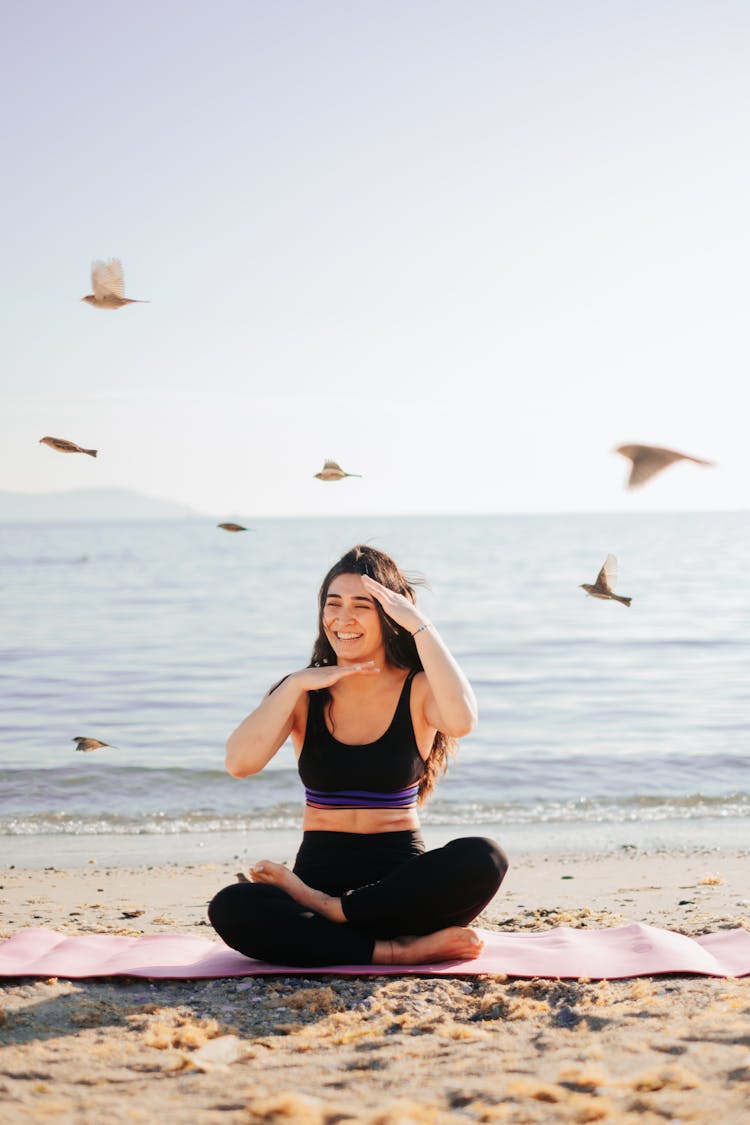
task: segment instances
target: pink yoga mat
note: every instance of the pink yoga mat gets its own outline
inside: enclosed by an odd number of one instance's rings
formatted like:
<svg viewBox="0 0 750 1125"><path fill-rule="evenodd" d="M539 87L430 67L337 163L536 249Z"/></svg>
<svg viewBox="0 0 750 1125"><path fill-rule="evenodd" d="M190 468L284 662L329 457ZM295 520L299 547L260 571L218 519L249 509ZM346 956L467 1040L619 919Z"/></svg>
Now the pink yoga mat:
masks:
<svg viewBox="0 0 750 1125"><path fill-rule="evenodd" d="M521 977L614 979L665 973L688 973L723 977L750 975L750 932L743 929L727 930L694 938L639 923L604 930L559 928L541 932L505 932L479 931L486 944L479 959L428 965L394 966L351 965L304 969L266 963L247 958L215 940L187 935L164 934L135 937L100 934L72 936L41 928L24 929L0 944L0 976L54 976L70 978L125 976L168 979L197 979L282 974L351 976L358 975L507 975Z"/></svg>

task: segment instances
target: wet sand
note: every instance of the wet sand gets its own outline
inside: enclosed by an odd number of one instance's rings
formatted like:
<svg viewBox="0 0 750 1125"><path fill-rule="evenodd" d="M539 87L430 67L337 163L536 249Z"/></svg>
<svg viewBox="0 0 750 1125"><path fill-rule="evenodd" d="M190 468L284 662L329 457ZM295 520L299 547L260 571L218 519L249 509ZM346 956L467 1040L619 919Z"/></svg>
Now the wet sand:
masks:
<svg viewBox="0 0 750 1125"><path fill-rule="evenodd" d="M381 1125L461 1121L538 1123L573 1122L713 1122L720 1114L723 1125L750 1121L750 978L731 980L672 975L615 982L526 981L500 978L316 978L313 972L304 976L154 983L143 980L4 980L0 997L0 1121L123 1122L294 1122L323 1125L352 1120ZM637 920L691 934L750 924L749 853L712 850L647 854L631 850L599 856L515 857L505 885L477 923L488 929L537 930L559 925L610 927ZM0 938L34 925L71 933L193 933L211 937L205 903L246 864L232 862L174 865L54 867L52 856L46 867L4 867L0 876Z"/></svg>

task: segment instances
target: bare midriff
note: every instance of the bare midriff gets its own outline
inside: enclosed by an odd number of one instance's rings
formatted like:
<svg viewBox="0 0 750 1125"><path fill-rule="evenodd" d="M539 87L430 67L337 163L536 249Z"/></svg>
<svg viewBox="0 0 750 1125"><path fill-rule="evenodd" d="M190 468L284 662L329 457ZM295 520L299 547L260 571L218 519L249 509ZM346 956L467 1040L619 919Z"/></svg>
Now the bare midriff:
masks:
<svg viewBox="0 0 750 1125"><path fill-rule="evenodd" d="M416 810L392 809L337 809L329 810L313 808L306 806L304 814L303 831L330 831L366 834L374 834L388 832L420 830L420 824Z"/></svg>

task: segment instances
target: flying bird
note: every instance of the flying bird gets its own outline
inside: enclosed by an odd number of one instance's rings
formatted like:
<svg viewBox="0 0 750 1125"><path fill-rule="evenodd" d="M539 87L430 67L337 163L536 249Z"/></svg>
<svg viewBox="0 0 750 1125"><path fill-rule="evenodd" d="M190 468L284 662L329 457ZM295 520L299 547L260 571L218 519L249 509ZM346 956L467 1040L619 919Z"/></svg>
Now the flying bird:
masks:
<svg viewBox="0 0 750 1125"><path fill-rule="evenodd" d="M607 600L615 600L629 607L633 598L616 595L612 590L617 581L618 567L617 558L610 553L605 560L594 584L580 584L589 596Z"/></svg>
<svg viewBox="0 0 750 1125"><path fill-rule="evenodd" d="M346 477L360 477L361 474L348 473L341 469L340 465L334 461L330 460L326 460L322 470L314 475L314 477L323 481L336 481Z"/></svg>
<svg viewBox="0 0 750 1125"><path fill-rule="evenodd" d="M46 436L39 440L39 444L44 444L60 452L67 453L83 453L95 458L97 457L97 450L83 448L69 440Z"/></svg>
<svg viewBox="0 0 750 1125"><path fill-rule="evenodd" d="M91 752L101 748L108 747L115 748L105 742L100 741L94 738L90 738L79 736L72 739L77 744L76 751L87 752Z"/></svg>
<svg viewBox="0 0 750 1125"><path fill-rule="evenodd" d="M628 444L617 447L614 451L631 460L632 466L626 486L631 489L642 485L654 476L676 461L687 460L703 466L714 466L714 462L698 458L665 448L640 444Z"/></svg>
<svg viewBox="0 0 750 1125"><path fill-rule="evenodd" d="M229 532L238 532L251 530L244 526L231 522L225 522L217 524L217 527Z"/></svg>
<svg viewBox="0 0 750 1125"><path fill-rule="evenodd" d="M110 309L116 309L131 303L149 303L144 301L124 297L124 278L122 264L119 259L111 259L107 261L96 261L92 264L91 279L93 293L85 296L81 300L97 308Z"/></svg>

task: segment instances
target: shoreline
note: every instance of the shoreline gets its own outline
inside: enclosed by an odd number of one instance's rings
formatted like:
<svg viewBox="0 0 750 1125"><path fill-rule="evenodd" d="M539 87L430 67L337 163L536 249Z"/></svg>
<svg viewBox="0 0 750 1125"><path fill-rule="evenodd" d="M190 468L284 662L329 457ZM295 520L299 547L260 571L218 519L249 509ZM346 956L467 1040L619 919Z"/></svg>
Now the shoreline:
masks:
<svg viewBox="0 0 750 1125"><path fill-rule="evenodd" d="M95 862L116 868L142 864L221 863L231 858L250 861L263 857L291 863L302 838L302 827L223 832L80 834L69 833L0 835L0 851L7 863L20 867L43 868L53 861L62 866L76 867ZM528 824L477 823L433 824L423 819L422 830L427 848L439 847L455 837L470 835L490 836L499 842L513 863L515 857L545 857L617 855L632 852L647 857L671 852L712 854L735 850L737 834L735 821L706 818L702 820L639 821L597 824L546 823ZM750 844L743 852L750 859Z"/></svg>

